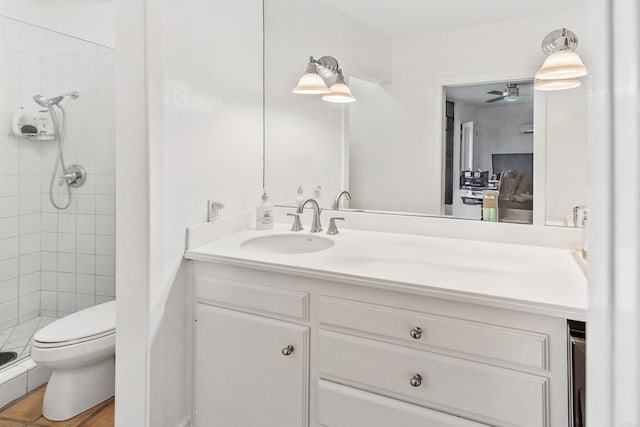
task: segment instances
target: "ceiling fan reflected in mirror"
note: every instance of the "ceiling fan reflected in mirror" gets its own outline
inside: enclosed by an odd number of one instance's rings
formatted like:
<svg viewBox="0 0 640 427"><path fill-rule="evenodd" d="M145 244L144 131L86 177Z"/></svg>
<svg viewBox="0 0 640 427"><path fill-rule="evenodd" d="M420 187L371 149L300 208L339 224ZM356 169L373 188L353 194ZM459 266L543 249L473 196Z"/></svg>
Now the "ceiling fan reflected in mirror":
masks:
<svg viewBox="0 0 640 427"><path fill-rule="evenodd" d="M496 95L500 95L497 97L484 102L490 103L494 103L500 101L506 101L511 102L515 101L519 99L519 85L516 83L508 83L505 87L504 91L491 91L486 94Z"/></svg>

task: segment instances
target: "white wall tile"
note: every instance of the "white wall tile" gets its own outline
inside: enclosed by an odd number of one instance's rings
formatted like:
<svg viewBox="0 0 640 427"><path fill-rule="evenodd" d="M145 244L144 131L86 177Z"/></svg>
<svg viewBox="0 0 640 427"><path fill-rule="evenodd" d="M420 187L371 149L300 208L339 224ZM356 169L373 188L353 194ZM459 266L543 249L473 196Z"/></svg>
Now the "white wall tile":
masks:
<svg viewBox="0 0 640 427"><path fill-rule="evenodd" d="M96 295L96 305L111 301L112 301L116 298L115 297L107 296L102 296Z"/></svg>
<svg viewBox="0 0 640 427"><path fill-rule="evenodd" d="M76 199L77 201L77 212L80 214L95 214L96 210L96 196L92 194L78 194Z"/></svg>
<svg viewBox="0 0 640 427"><path fill-rule="evenodd" d="M19 231L20 217L13 217L11 218L6 218L0 219L0 239L5 239L11 237L19 236Z"/></svg>
<svg viewBox="0 0 640 427"><path fill-rule="evenodd" d="M20 234L22 235L34 233L40 231L40 213L36 214L29 214L20 216Z"/></svg>
<svg viewBox="0 0 640 427"><path fill-rule="evenodd" d="M40 251L41 243L41 233L33 233L29 234L20 236L20 254L22 255L29 254Z"/></svg>
<svg viewBox="0 0 640 427"><path fill-rule="evenodd" d="M39 271L40 271L40 265L41 255L39 251L35 253L20 256L20 260L19 267L21 276Z"/></svg>
<svg viewBox="0 0 640 427"><path fill-rule="evenodd" d="M4 261L0 261L0 277L6 280L20 276L19 275L19 258L12 258Z"/></svg>
<svg viewBox="0 0 640 427"><path fill-rule="evenodd" d="M91 234L77 234L77 254L96 254L96 236Z"/></svg>
<svg viewBox="0 0 640 427"><path fill-rule="evenodd" d="M77 263L76 270L78 273L89 274L96 274L96 256L92 255L81 254L77 254Z"/></svg>
<svg viewBox="0 0 640 427"><path fill-rule="evenodd" d="M15 196L19 195L19 175L12 175L10 176L0 176L0 197Z"/></svg>
<svg viewBox="0 0 640 427"><path fill-rule="evenodd" d="M58 250L58 234L54 232L53 233L49 232L43 232L40 234L41 238L41 251L47 251L54 252Z"/></svg>
<svg viewBox="0 0 640 427"><path fill-rule="evenodd" d="M67 272L74 273L76 270L76 261L75 254L62 253L58 253L58 272Z"/></svg>
<svg viewBox="0 0 640 427"><path fill-rule="evenodd" d="M57 273L50 271L41 271L41 290L53 291L57 291Z"/></svg>
<svg viewBox="0 0 640 427"><path fill-rule="evenodd" d="M0 282L0 303L6 302L12 300L17 300L19 293L19 279L16 278Z"/></svg>
<svg viewBox="0 0 640 427"><path fill-rule="evenodd" d="M57 292L53 291L47 291L43 290L40 292L41 304L41 310L53 311L53 312L57 311Z"/></svg>
<svg viewBox="0 0 640 427"><path fill-rule="evenodd" d="M59 213L58 216L58 233L76 233L76 215L65 213Z"/></svg>
<svg viewBox="0 0 640 427"><path fill-rule="evenodd" d="M96 276L92 274L77 274L76 279L76 292L78 293L96 295Z"/></svg>
<svg viewBox="0 0 640 427"><path fill-rule="evenodd" d="M4 260L12 258L19 256L19 238L14 237L12 238L0 239L0 260ZM0 280L2 280L1 276Z"/></svg>
<svg viewBox="0 0 640 427"><path fill-rule="evenodd" d="M72 313L76 311L76 293L70 293L58 292L58 312L67 313Z"/></svg>
<svg viewBox="0 0 640 427"><path fill-rule="evenodd" d="M85 215L79 214L77 217L77 232L83 234L96 234L96 220L95 215Z"/></svg>
<svg viewBox="0 0 640 427"><path fill-rule="evenodd" d="M41 279L41 275L40 270L29 274L21 275L19 279L19 295L22 296L36 292L42 288L40 283Z"/></svg>
<svg viewBox="0 0 640 427"><path fill-rule="evenodd" d="M9 154L5 154L2 156L0 156L0 175L4 176L7 175L18 175L20 172L20 156L17 154L13 155Z"/></svg>
<svg viewBox="0 0 640 427"><path fill-rule="evenodd" d="M57 233L58 229L58 224L57 213L41 213L41 231ZM47 201L48 204L48 198Z"/></svg>
<svg viewBox="0 0 640 427"><path fill-rule="evenodd" d="M96 255L95 260L95 274L102 275L106 276L114 274L115 266L115 256Z"/></svg>
<svg viewBox="0 0 640 427"><path fill-rule="evenodd" d="M0 324L2 324L14 320L18 318L18 307L17 300L11 300L7 302L0 303Z"/></svg>
<svg viewBox="0 0 640 427"><path fill-rule="evenodd" d="M77 244L77 235L74 233L58 233L58 252L74 253L76 252Z"/></svg>
<svg viewBox="0 0 640 427"><path fill-rule="evenodd" d="M49 252L41 251L41 269L44 271L58 271L58 256L57 252Z"/></svg>
<svg viewBox="0 0 640 427"><path fill-rule="evenodd" d="M20 195L20 214L22 215L29 214L40 213L40 205L41 199L40 194L30 194L26 195Z"/></svg>
<svg viewBox="0 0 640 427"><path fill-rule="evenodd" d="M34 313L39 313L40 309L40 296L39 292L33 292L33 293L19 297L19 316L24 317L28 316Z"/></svg>
<svg viewBox="0 0 640 427"><path fill-rule="evenodd" d="M115 255L115 236L101 235L97 235L95 238L95 253L99 255Z"/></svg>
<svg viewBox="0 0 640 427"><path fill-rule="evenodd" d="M115 156L107 154L97 154L95 157L96 168L95 171L96 174L100 174L113 175L115 172Z"/></svg>
<svg viewBox="0 0 640 427"><path fill-rule="evenodd" d="M96 221L96 227L95 231L96 235L115 235L115 216L101 215L96 215L95 219Z"/></svg>
<svg viewBox="0 0 640 427"><path fill-rule="evenodd" d="M3 218L11 217L19 215L19 197L4 197L0 199L0 219Z"/></svg>
<svg viewBox="0 0 640 427"><path fill-rule="evenodd" d="M80 293L76 294L76 308L77 310L81 310L95 305L95 295L85 294L78 294Z"/></svg>
<svg viewBox="0 0 640 427"><path fill-rule="evenodd" d="M76 293L76 273L58 273L58 291L63 292Z"/></svg>
<svg viewBox="0 0 640 427"><path fill-rule="evenodd" d="M95 291L96 295L107 296L115 297L115 282L114 277L110 276L96 276Z"/></svg>

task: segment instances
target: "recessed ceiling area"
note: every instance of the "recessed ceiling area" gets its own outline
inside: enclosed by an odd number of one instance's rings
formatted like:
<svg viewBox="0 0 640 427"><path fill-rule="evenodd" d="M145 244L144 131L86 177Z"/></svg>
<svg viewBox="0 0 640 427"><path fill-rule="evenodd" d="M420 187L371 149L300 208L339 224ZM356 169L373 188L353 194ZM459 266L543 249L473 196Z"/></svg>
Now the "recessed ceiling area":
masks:
<svg viewBox="0 0 640 427"><path fill-rule="evenodd" d="M460 27L483 23L494 22L531 16L548 14L557 11L584 8L584 0L545 0L527 1L505 0L352 0L317 0L377 30L392 36Z"/></svg>
<svg viewBox="0 0 640 427"><path fill-rule="evenodd" d="M451 86L445 88L446 97L447 101L458 102L477 107L496 107L516 104L529 103L533 102L533 81L520 81L518 82L502 82L485 84L462 86ZM487 92L496 91L503 91L507 83L517 83L519 88L519 99L515 101L500 101L493 103L485 102L497 96Z"/></svg>

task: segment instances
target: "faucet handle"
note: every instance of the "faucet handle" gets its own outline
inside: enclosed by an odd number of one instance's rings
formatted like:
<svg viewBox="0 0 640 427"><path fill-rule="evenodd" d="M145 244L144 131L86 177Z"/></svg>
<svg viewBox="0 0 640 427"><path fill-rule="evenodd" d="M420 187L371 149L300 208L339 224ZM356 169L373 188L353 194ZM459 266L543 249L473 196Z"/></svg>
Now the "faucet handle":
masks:
<svg viewBox="0 0 640 427"><path fill-rule="evenodd" d="M344 222L345 218L343 217L332 217L334 218L330 218L330 223L327 232L328 235L334 235L339 234L339 231L336 225L335 221L339 220Z"/></svg>
<svg viewBox="0 0 640 427"><path fill-rule="evenodd" d="M287 216L291 216L295 217L294 222L291 228L291 231L298 232L296 231L301 231L304 229L301 222L300 215L301 214L295 213L287 213Z"/></svg>

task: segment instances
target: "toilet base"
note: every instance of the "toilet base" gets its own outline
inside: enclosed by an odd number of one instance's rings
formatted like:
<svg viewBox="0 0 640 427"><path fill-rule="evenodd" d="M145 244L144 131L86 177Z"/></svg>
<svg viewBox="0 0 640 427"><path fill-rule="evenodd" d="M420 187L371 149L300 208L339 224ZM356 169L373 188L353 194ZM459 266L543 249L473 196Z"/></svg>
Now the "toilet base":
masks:
<svg viewBox="0 0 640 427"><path fill-rule="evenodd" d="M115 385L115 358L112 357L94 364L68 370L53 370L45 392L42 412L44 417L52 421L61 421L69 419L106 400L114 395Z"/></svg>

